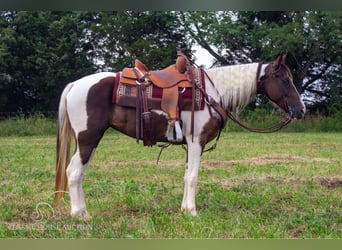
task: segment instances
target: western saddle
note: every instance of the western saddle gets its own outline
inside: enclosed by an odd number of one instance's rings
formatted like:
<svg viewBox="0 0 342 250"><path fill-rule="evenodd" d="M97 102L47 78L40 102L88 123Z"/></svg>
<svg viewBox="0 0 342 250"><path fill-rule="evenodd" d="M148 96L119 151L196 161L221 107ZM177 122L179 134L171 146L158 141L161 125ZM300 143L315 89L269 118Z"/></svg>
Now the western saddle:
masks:
<svg viewBox="0 0 342 250"><path fill-rule="evenodd" d="M136 137L138 142L140 136L142 137L145 146L151 146L156 143L151 138L152 133L151 124L151 113L148 104L146 90L149 85L152 84L162 89L161 110L168 114L169 120L168 124L167 139L172 143L179 143L183 142L183 136L180 121L180 112L178 103L179 99L179 88L192 88L192 111L194 111L194 106L195 86L200 82L199 69L194 67L188 58L179 50L177 53L177 59L175 63L162 70L158 70L150 71L147 66L137 59L136 58L134 68L124 68L121 75L120 83L133 86L137 88L136 92L136 119L137 123L136 130Z"/></svg>

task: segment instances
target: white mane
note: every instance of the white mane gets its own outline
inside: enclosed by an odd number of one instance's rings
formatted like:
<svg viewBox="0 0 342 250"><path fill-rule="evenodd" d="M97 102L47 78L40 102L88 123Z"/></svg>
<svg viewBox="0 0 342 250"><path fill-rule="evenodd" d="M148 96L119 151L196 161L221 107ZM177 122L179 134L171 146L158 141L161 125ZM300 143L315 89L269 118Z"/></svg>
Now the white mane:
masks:
<svg viewBox="0 0 342 250"><path fill-rule="evenodd" d="M256 94L257 89L256 78L257 73L258 63L254 63L250 64L246 64L221 67L210 69L206 71L209 77L211 78L217 89L221 98L222 104L225 109L229 108L232 112L238 112L244 108L252 99Z"/></svg>

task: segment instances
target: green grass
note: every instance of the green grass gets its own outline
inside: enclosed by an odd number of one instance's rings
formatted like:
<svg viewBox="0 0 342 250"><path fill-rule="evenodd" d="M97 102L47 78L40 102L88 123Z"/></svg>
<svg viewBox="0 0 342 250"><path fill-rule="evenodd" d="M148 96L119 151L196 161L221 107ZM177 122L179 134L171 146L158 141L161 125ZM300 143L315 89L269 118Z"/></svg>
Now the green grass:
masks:
<svg viewBox="0 0 342 250"><path fill-rule="evenodd" d="M57 124L56 119L47 118L42 114L38 113L27 116L23 115L17 115L0 121L0 137L5 136L23 136L46 135L54 135L57 130Z"/></svg>
<svg viewBox="0 0 342 250"><path fill-rule="evenodd" d="M179 211L182 198L185 152L180 146L173 146L164 150L159 165L155 165L159 147L144 148L141 142L138 146L134 140L118 133L111 132L106 134L86 172L84 187L87 207L93 218L89 221L70 218L68 201L59 211L52 211L49 205L53 201L55 158L55 136L0 137L0 237L13 238L262 238L342 238L342 133L279 133L267 134L239 133L223 133L216 150L203 155L199 177L196 202L199 216L192 217Z"/></svg>

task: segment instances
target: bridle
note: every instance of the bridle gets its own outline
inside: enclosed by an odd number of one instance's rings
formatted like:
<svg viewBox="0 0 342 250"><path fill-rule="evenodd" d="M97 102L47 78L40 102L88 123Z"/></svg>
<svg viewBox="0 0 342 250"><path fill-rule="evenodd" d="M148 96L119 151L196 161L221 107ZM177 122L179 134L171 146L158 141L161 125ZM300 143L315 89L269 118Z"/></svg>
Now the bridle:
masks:
<svg viewBox="0 0 342 250"><path fill-rule="evenodd" d="M234 122L245 129L251 132L264 133L270 133L278 131L290 123L292 120L291 118L292 112L288 105L287 106L287 102L285 103L289 110L290 114L288 117L277 123L265 128L254 128L250 127L243 123L234 115L232 111L227 108L227 110L224 110L220 104L219 104L215 101L201 88L200 89L204 97L206 100L206 102L218 112L221 118L221 131L224 126L228 117L229 118ZM259 78L261 70L262 64L264 63L259 63L258 66L256 78L256 81L259 82ZM212 85L212 86L216 86L212 80L206 72L202 69L200 70L203 70L206 76Z"/></svg>
<svg viewBox="0 0 342 250"><path fill-rule="evenodd" d="M291 122L291 114L292 112L290 108L286 103L290 112L290 116L277 123L266 128L253 128L246 125L239 120L229 109L225 110L220 103L216 101L210 96L206 92L199 83L199 81L193 81L193 79L190 75L190 81L193 82L194 86L200 90L202 94L207 105L215 110L219 115L221 119L221 124L220 128L216 137L215 143L207 149L202 151L202 153L210 151L215 149L217 145L219 139L223 128L224 128L228 118L229 118L234 122L240 126L251 132L264 133L269 133L278 131L282 128L287 125ZM215 84L206 72L193 61L183 54L182 51L177 51L178 55L182 56L186 59L187 65L187 72L190 66L198 68L207 78L210 82L212 86L216 89ZM261 69L263 63L259 63L258 66L256 78L256 81L259 82L259 80ZM162 150L172 144L163 144L165 145L160 145L161 149L158 156L157 163L158 164ZM191 129L193 132L193 123L192 121ZM193 111L191 120L193 121L193 116L194 116ZM211 111L209 107L210 115Z"/></svg>
<svg viewBox="0 0 342 250"><path fill-rule="evenodd" d="M290 123L292 120L291 118L292 112L290 108L287 103L286 101L285 104L287 106L290 113L288 117L277 123L265 128L253 128L246 125L239 120L237 118L230 110L227 110L227 116L233 121L237 124L249 131L252 132L265 133L269 133L278 131ZM259 80L262 64L263 64L261 61L258 65L256 78L256 82L258 83L261 81ZM273 72L273 74L275 73L277 72Z"/></svg>

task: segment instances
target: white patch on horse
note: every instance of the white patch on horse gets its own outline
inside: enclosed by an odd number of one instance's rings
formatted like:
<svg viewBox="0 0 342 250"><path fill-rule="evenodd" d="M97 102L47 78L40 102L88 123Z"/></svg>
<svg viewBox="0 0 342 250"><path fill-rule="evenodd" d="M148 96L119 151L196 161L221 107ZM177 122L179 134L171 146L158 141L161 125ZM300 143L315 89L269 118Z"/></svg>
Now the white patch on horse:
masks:
<svg viewBox="0 0 342 250"><path fill-rule="evenodd" d="M68 183L70 196L71 210L71 216L80 216L88 220L89 216L86 207L82 185L83 180L86 167L92 158L95 152L94 148L88 162L83 165L81 160L79 151L76 152L71 159L71 160L67 169Z"/></svg>
<svg viewBox="0 0 342 250"><path fill-rule="evenodd" d="M256 78L258 63L253 63L251 64L237 65L215 68L207 70L207 73L214 83L221 97L222 103L225 109L229 108L234 112L238 112L244 108L251 100L256 94L257 89Z"/></svg>
<svg viewBox="0 0 342 250"><path fill-rule="evenodd" d="M65 114L66 110L66 97L70 91L70 90L73 86L73 83L69 83L64 89L60 98L60 103L58 113L59 113L58 118L58 122L59 124L63 124L64 122L64 115L61 114Z"/></svg>
<svg viewBox="0 0 342 250"><path fill-rule="evenodd" d="M98 83L102 79L108 77L115 77L116 74L111 72L101 72L84 77L72 83L73 86L70 90L67 96L67 109L70 121L72 128L77 138L79 132L87 130L87 118L88 120L87 111L87 101L89 89L94 85Z"/></svg>
<svg viewBox="0 0 342 250"><path fill-rule="evenodd" d="M167 119L168 121L169 117L168 114L161 110L153 109L150 111L157 114L157 115L161 115L165 117L165 119ZM168 123L168 125L167 129L165 133L165 137L167 138L167 135L170 128L170 123Z"/></svg>
<svg viewBox="0 0 342 250"><path fill-rule="evenodd" d="M200 164L202 149L198 141L199 137L195 137L192 143L192 136L188 134L186 137L188 148L188 160L185 172L184 179L184 189L183 198L181 206L181 210L184 211L190 212L191 215L196 216L197 214L195 201L197 181L198 179L198 175Z"/></svg>
<svg viewBox="0 0 342 250"><path fill-rule="evenodd" d="M265 74L265 70L268 65L269 64L263 64L260 71L258 81L260 81L260 80Z"/></svg>

